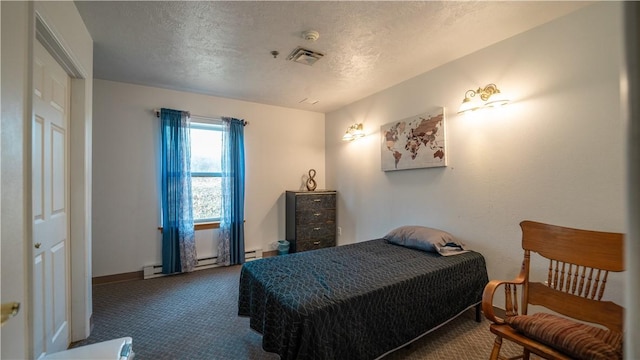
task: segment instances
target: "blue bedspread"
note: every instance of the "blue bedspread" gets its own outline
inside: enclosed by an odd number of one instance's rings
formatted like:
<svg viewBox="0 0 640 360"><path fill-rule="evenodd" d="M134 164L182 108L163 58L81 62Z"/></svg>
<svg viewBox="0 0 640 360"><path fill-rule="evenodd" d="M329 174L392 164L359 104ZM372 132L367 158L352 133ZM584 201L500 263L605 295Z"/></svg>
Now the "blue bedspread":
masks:
<svg viewBox="0 0 640 360"><path fill-rule="evenodd" d="M263 350L280 354L282 360L295 359L374 359L408 342L457 315L464 310L480 302L483 289L488 282L485 261L481 253L471 252L448 257L394 245L381 238L360 243L257 260L244 264L241 271L239 297L239 316L249 316L251 328L263 334Z"/></svg>

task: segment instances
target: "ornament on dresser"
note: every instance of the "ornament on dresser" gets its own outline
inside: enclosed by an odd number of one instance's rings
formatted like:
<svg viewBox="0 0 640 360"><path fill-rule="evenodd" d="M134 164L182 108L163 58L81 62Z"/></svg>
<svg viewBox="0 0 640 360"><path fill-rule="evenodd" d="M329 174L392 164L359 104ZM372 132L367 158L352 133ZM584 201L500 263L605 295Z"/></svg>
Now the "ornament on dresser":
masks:
<svg viewBox="0 0 640 360"><path fill-rule="evenodd" d="M309 175L309 177L306 182L306 186L308 191L313 191L315 190L317 185L314 179L316 172L314 169L310 169L308 173Z"/></svg>

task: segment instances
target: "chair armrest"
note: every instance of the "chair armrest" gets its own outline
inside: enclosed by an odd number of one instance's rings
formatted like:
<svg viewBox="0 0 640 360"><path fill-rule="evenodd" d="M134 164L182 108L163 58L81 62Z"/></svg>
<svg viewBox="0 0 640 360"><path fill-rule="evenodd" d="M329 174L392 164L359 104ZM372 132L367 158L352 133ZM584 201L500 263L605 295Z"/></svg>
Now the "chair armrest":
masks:
<svg viewBox="0 0 640 360"><path fill-rule="evenodd" d="M524 279L521 276L516 279L508 281L498 280L492 280L485 286L482 297L482 309L485 316L488 320L499 325L504 323L504 319L501 318L495 315L493 308L493 297L497 288L500 286L508 284L511 285L521 285L524 283Z"/></svg>

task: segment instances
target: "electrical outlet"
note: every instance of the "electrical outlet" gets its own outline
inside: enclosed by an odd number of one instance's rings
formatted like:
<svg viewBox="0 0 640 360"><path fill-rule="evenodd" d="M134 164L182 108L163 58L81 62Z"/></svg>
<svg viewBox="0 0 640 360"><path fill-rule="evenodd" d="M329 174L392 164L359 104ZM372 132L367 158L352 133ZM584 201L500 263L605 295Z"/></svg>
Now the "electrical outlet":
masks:
<svg viewBox="0 0 640 360"><path fill-rule="evenodd" d="M342 234L342 229L341 227L337 227L338 236L341 236Z"/></svg>

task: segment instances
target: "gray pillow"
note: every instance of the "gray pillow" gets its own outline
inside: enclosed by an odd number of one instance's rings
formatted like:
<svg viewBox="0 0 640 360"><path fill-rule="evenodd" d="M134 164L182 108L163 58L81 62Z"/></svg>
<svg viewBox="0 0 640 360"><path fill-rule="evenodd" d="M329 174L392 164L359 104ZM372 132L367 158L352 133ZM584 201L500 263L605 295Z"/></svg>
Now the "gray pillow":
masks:
<svg viewBox="0 0 640 360"><path fill-rule="evenodd" d="M388 233L384 238L391 243L428 252L436 252L446 256L466 252L465 246L454 238L450 233L437 229L421 226L401 226Z"/></svg>

